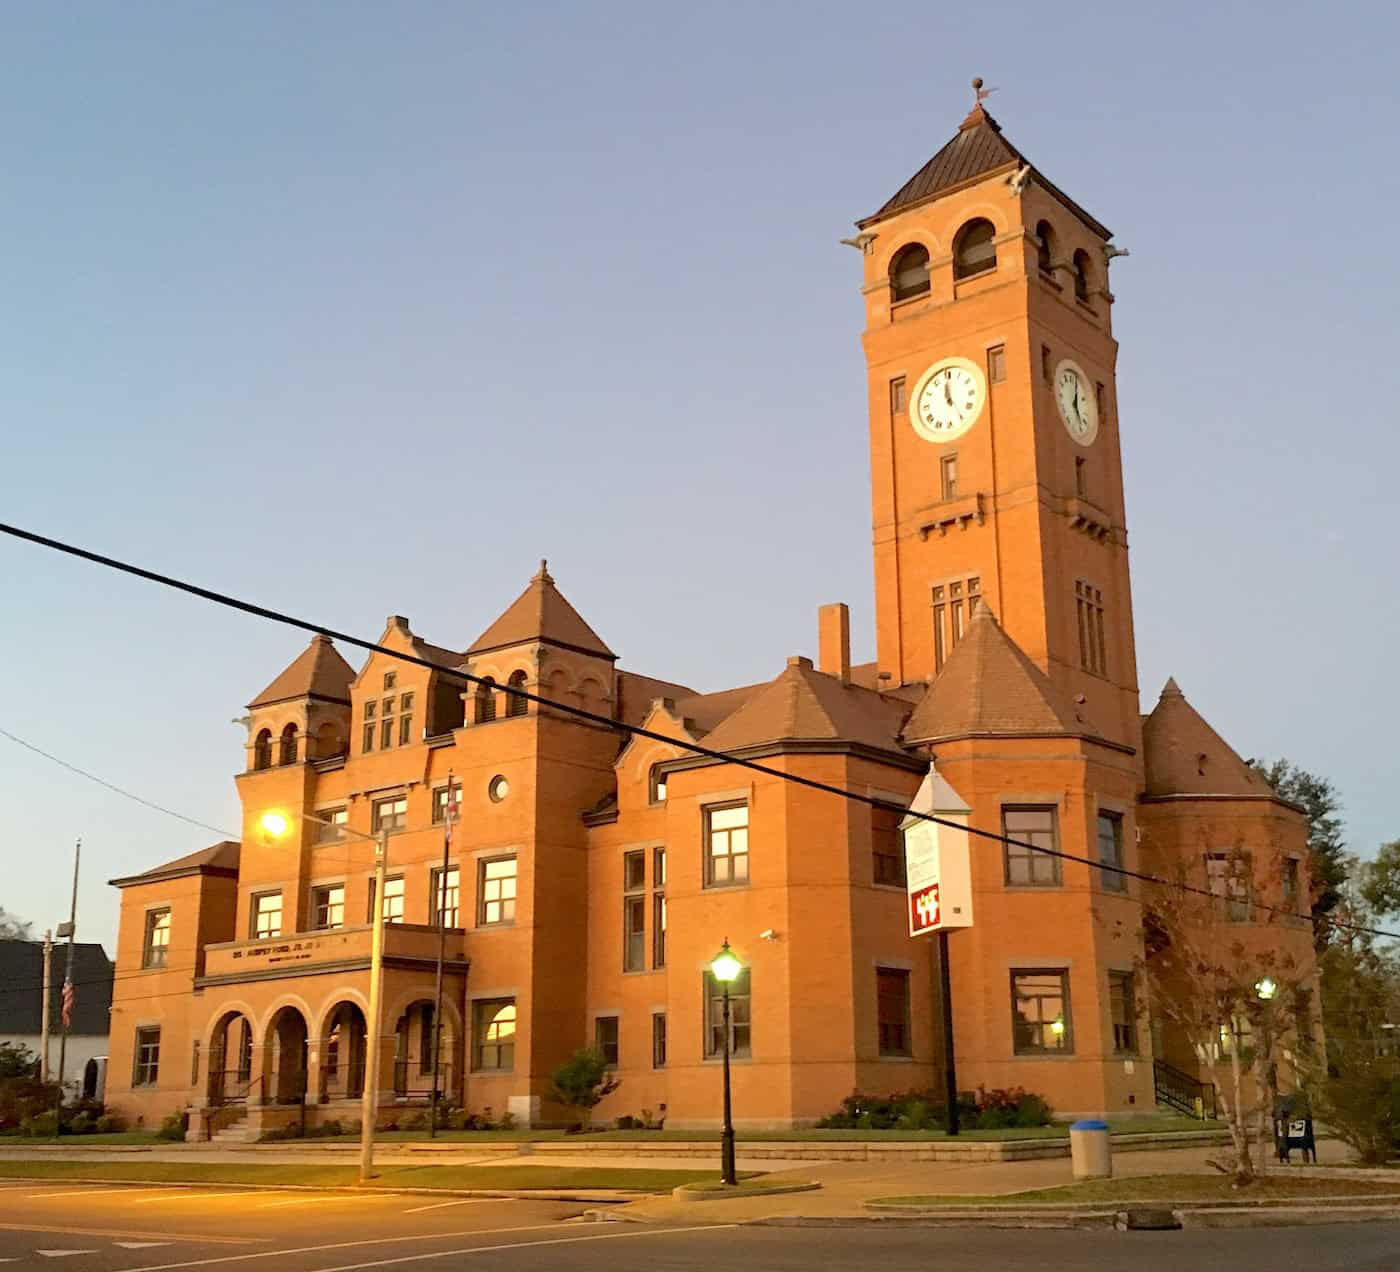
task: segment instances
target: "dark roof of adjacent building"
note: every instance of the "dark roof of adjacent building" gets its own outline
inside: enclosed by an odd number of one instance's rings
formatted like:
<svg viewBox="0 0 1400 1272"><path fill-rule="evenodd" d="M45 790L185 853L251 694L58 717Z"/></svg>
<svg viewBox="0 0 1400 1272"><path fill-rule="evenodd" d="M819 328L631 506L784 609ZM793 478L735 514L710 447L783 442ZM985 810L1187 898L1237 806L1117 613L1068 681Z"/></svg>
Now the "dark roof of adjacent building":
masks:
<svg viewBox="0 0 1400 1272"><path fill-rule="evenodd" d="M1096 733L1076 705L1031 660L1002 629L986 603L979 604L962 637L904 727L905 742L925 742L970 736L1042 736L1048 734L1084 735Z"/></svg>
<svg viewBox="0 0 1400 1272"><path fill-rule="evenodd" d="M237 876L241 850L240 842L225 840L156 867L140 874L110 880L110 885L120 887L162 881L197 874Z"/></svg>
<svg viewBox="0 0 1400 1272"><path fill-rule="evenodd" d="M309 697L348 704L350 687L356 673L334 647L329 637L318 632L303 651L248 705L251 709L294 698Z"/></svg>
<svg viewBox="0 0 1400 1272"><path fill-rule="evenodd" d="M523 592L507 609L469 648L467 654L473 655L518 645L541 642L613 660L616 656L584 620L556 587L543 560L539 569Z"/></svg>
<svg viewBox="0 0 1400 1272"><path fill-rule="evenodd" d="M1029 165L1030 161L1002 135L1000 124L978 103L963 121L957 134L931 158L875 213L856 223L862 228L962 187L1002 168ZM1107 240L1111 232L1036 170L1036 180L1095 232Z"/></svg>
<svg viewBox="0 0 1400 1272"><path fill-rule="evenodd" d="M0 940L0 983L6 991L0 995L0 1040L41 1034L42 1022L43 950L41 941ZM109 1031L109 1015L112 999L113 965L100 944L76 943L73 948L73 979L75 1000L70 1034L105 1037ZM62 992L68 947L63 943L54 944L51 957L50 1026L56 1038L59 1030Z"/></svg>
<svg viewBox="0 0 1400 1272"><path fill-rule="evenodd" d="M1154 709L1143 721L1143 740L1146 794L1150 796L1187 795L1275 797L1273 789L1262 776L1250 767L1189 703L1173 678L1168 680Z"/></svg>
<svg viewBox="0 0 1400 1272"><path fill-rule="evenodd" d="M898 735L909 705L842 681L837 677L815 670L809 659L794 656L776 679L751 691L742 704L705 735L704 745L714 750L733 751L777 742L800 741L843 741L903 754Z"/></svg>

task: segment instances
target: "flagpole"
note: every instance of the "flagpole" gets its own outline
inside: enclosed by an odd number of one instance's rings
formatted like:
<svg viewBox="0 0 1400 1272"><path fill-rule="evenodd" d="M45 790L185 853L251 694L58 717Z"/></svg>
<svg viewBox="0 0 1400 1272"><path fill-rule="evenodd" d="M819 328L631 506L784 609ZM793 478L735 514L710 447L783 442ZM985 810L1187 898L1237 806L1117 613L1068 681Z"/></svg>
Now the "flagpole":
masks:
<svg viewBox="0 0 1400 1272"><path fill-rule="evenodd" d="M51 992L52 954L53 944L51 931L45 930L43 937L42 956L42 997L40 1082L46 1085L50 1077Z"/></svg>
<svg viewBox="0 0 1400 1272"><path fill-rule="evenodd" d="M60 928L61 935L66 930L68 940L61 1017L61 1029L55 1113L55 1138L60 1133L66 1062L66 1046L71 1020L71 1008L75 995L72 983L76 929L76 907L77 903L81 842L80 837L75 844L73 879L70 907L70 918L67 924Z"/></svg>
<svg viewBox="0 0 1400 1272"><path fill-rule="evenodd" d="M444 820L444 846L442 871L440 877L442 896L438 903L439 919L439 942L436 969L436 983L433 1025L432 1089L430 1105L430 1139L436 1136L438 1106L444 969L447 926L445 908L446 880L450 866L451 838L454 802L452 774L449 770ZM461 894L459 881L459 906Z"/></svg>

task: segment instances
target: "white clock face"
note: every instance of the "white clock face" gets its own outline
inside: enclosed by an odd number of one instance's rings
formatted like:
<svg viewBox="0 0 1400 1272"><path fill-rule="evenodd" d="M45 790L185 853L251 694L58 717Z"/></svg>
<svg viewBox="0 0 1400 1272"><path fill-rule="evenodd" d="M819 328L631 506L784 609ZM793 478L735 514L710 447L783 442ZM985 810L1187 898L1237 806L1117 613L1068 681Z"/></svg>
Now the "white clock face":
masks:
<svg viewBox="0 0 1400 1272"><path fill-rule="evenodd" d="M1096 391L1081 368L1071 360L1062 360L1054 371L1054 391L1059 412L1070 435L1077 444L1088 446L1096 439L1099 425L1096 396Z"/></svg>
<svg viewBox="0 0 1400 1272"><path fill-rule="evenodd" d="M971 360L949 357L933 365L920 377L910 402L910 418L915 431L926 440L938 443L948 442L968 431L980 416L985 402L985 382L980 368Z"/></svg>

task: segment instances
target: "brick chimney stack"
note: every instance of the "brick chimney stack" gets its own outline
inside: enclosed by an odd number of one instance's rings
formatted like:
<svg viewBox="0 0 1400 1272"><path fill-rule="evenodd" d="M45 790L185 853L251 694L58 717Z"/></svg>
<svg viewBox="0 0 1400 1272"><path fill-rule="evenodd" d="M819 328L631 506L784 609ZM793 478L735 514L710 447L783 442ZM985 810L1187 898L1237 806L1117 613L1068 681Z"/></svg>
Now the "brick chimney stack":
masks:
<svg viewBox="0 0 1400 1272"><path fill-rule="evenodd" d="M845 603L834 603L819 607L819 651L818 668L821 672L838 677L844 685L850 682L851 666L849 608Z"/></svg>

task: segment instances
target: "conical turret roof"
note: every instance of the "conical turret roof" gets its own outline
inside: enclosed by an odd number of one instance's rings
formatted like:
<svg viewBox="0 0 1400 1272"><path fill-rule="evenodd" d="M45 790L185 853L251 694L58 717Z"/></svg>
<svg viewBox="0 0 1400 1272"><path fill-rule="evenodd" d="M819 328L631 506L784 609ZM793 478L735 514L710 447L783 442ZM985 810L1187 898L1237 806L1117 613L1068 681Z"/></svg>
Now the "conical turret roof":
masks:
<svg viewBox="0 0 1400 1272"><path fill-rule="evenodd" d="M1154 709L1143 721L1143 735L1146 793L1150 795L1217 795L1272 796L1272 788L1224 740L1190 704L1173 678L1168 680Z"/></svg>
<svg viewBox="0 0 1400 1272"><path fill-rule="evenodd" d="M354 671L334 647L330 638L318 632L311 640L306 649L248 705L253 708L298 697L312 697L346 703L350 701L349 688L355 677Z"/></svg>

